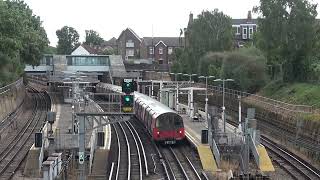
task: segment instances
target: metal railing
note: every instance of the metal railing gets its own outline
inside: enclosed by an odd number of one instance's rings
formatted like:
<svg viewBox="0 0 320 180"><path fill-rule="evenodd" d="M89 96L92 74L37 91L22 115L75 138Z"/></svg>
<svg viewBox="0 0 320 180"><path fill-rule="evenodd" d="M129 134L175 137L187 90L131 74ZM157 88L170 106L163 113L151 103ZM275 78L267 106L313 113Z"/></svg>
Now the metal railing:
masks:
<svg viewBox="0 0 320 180"><path fill-rule="evenodd" d="M241 98L247 101L257 103L262 105L267 108L278 109L295 113L315 113L315 109L313 106L305 105L299 105L287 103L269 98L258 95L240 91L232 89L225 88L225 96L236 99L240 97ZM223 88L219 86L216 86L208 85L208 89L209 93L221 94L222 96L223 92ZM192 87L190 86L197 87L205 87L205 84L199 83L187 83L178 88L185 87Z"/></svg>
<svg viewBox="0 0 320 180"><path fill-rule="evenodd" d="M0 95L3 94L4 94L9 91L14 87L16 88L20 87L23 83L23 78L21 78L16 81L12 83L0 88Z"/></svg>

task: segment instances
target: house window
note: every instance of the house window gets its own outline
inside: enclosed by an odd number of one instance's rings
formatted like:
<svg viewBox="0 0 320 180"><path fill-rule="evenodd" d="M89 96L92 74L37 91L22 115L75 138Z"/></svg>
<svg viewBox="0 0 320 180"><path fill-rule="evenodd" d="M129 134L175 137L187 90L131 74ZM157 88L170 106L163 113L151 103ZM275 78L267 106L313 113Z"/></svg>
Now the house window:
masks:
<svg viewBox="0 0 320 180"><path fill-rule="evenodd" d="M240 35L241 33L240 25L232 25L233 30L235 31L235 35Z"/></svg>
<svg viewBox="0 0 320 180"><path fill-rule="evenodd" d="M250 26L249 29L249 39L252 39L253 31L253 26Z"/></svg>
<svg viewBox="0 0 320 180"><path fill-rule="evenodd" d="M239 25L237 28L236 26L236 34L239 35L241 30Z"/></svg>
<svg viewBox="0 0 320 180"><path fill-rule="evenodd" d="M247 39L247 27L242 27L242 39Z"/></svg>
<svg viewBox="0 0 320 180"><path fill-rule="evenodd" d="M169 55L172 54L173 50L173 48L171 47L168 48L168 53Z"/></svg>
<svg viewBox="0 0 320 180"><path fill-rule="evenodd" d="M154 54L154 48L153 47L149 47L149 54Z"/></svg>
<svg viewBox="0 0 320 180"><path fill-rule="evenodd" d="M129 56L134 56L134 49L126 49L126 56L131 57Z"/></svg>
<svg viewBox="0 0 320 180"><path fill-rule="evenodd" d="M133 40L128 40L126 43L126 47L130 47L128 48L134 47L134 42L131 41Z"/></svg>
<svg viewBox="0 0 320 180"><path fill-rule="evenodd" d="M163 54L163 48L161 46L159 49L159 54Z"/></svg>

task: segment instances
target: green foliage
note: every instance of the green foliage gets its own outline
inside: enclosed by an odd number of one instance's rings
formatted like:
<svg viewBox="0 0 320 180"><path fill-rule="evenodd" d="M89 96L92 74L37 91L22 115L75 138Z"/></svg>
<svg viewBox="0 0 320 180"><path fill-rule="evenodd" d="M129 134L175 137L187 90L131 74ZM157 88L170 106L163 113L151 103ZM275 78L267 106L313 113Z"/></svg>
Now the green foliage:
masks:
<svg viewBox="0 0 320 180"><path fill-rule="evenodd" d="M235 80L233 87L241 90L253 93L257 91L265 85L267 81L267 76L265 66L265 58L259 54L257 50L253 48L249 49L245 48L241 48L240 50L235 51L226 53L223 63L221 71L221 77L226 78L230 78Z"/></svg>
<svg viewBox="0 0 320 180"><path fill-rule="evenodd" d="M60 54L71 54L74 49L78 46L80 45L79 40L79 35L77 31L72 27L65 26L55 32L58 38L57 53Z"/></svg>
<svg viewBox="0 0 320 180"><path fill-rule="evenodd" d="M0 0L0 64L1 62L0 71L0 84L1 86L9 82L14 80L18 77L23 73L24 65L26 63L32 65L37 65L42 56L44 50L47 46L49 42L47 38L46 33L43 27L42 28L42 23L39 17L33 14L32 10L22 1L19 0L7 1Z"/></svg>
<svg viewBox="0 0 320 180"><path fill-rule="evenodd" d="M313 54L317 39L318 24L316 24L316 19L317 13L316 9L317 5L309 3L307 0L279 0L275 1L265 0L260 0L260 6L255 8L256 13L261 13L262 18L259 18L258 24L259 26L256 41L257 46L265 53L269 65L274 66L282 65L283 71L283 80L287 82L307 80L306 79L310 71L310 60Z"/></svg>
<svg viewBox="0 0 320 180"><path fill-rule="evenodd" d="M218 11L216 8L213 12L208 11L204 11L199 15L197 19L195 19L188 30L190 33L189 40L190 48L194 53L198 55L202 55L210 51L214 52L219 51L230 50L232 46L232 39L233 35L232 33L231 18L223 13Z"/></svg>
<svg viewBox="0 0 320 180"><path fill-rule="evenodd" d="M110 48L105 49L102 53L104 55L119 55L116 53L118 53L116 49Z"/></svg>
<svg viewBox="0 0 320 180"><path fill-rule="evenodd" d="M101 45L104 41L104 39L100 37L99 33L93 30L87 30L85 31L86 35L86 36L84 44L91 45L89 44L96 45Z"/></svg>
<svg viewBox="0 0 320 180"><path fill-rule="evenodd" d="M173 66L172 71L176 72L191 73L196 73L198 69L200 59L208 52L214 52L221 51L230 50L232 46L232 39L233 35L232 33L231 18L216 9L213 11L203 11L193 22L188 28L186 34L187 47L183 49L179 49L174 51L175 62ZM215 71L212 66L210 71Z"/></svg>
<svg viewBox="0 0 320 180"><path fill-rule="evenodd" d="M44 49L44 54L57 54L57 48L55 47L49 46Z"/></svg>
<svg viewBox="0 0 320 180"><path fill-rule="evenodd" d="M302 83L284 83L280 81L272 81L262 89L259 93L260 94L275 99L289 103L296 104L312 105L316 107L316 108L320 108L320 87L318 84Z"/></svg>
<svg viewBox="0 0 320 180"><path fill-rule="evenodd" d="M215 52L210 52L208 53L200 59L197 73L199 73L202 75L209 75L217 77L219 77L221 73L221 68L226 55L225 53Z"/></svg>

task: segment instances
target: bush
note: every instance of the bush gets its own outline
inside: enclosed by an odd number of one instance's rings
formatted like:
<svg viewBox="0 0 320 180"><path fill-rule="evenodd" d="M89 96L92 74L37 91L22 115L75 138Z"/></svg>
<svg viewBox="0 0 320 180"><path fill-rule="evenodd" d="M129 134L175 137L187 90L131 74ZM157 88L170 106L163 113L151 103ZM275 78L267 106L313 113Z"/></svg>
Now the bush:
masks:
<svg viewBox="0 0 320 180"><path fill-rule="evenodd" d="M235 80L236 87L243 91L254 93L256 92L266 84L267 80L267 75L266 71L265 58L259 54L256 49L251 48L247 48L249 49L243 48L245 49L227 53L226 57L225 57L221 71L221 77L226 78L231 78Z"/></svg>

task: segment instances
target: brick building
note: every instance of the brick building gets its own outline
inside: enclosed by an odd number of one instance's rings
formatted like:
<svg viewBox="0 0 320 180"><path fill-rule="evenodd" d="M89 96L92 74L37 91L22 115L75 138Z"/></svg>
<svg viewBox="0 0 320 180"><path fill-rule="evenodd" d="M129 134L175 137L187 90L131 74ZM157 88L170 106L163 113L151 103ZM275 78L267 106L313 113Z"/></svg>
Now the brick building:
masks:
<svg viewBox="0 0 320 180"><path fill-rule="evenodd" d="M183 48L184 46L184 38L180 37L143 37L142 41L141 50L141 57L144 59L150 59L154 60L155 63L162 64L172 64L173 58L173 53L175 48Z"/></svg>
<svg viewBox="0 0 320 180"><path fill-rule="evenodd" d="M126 29L122 31L118 39L117 40L118 54L121 55L124 60L133 59L139 59L140 57L140 52L141 44L142 40L140 38L132 29L128 28L126 28Z"/></svg>

